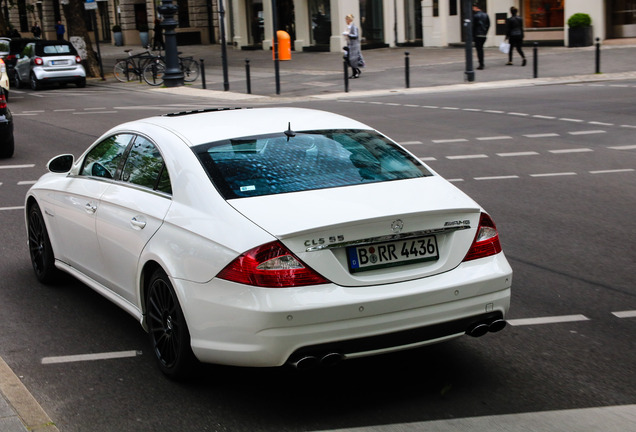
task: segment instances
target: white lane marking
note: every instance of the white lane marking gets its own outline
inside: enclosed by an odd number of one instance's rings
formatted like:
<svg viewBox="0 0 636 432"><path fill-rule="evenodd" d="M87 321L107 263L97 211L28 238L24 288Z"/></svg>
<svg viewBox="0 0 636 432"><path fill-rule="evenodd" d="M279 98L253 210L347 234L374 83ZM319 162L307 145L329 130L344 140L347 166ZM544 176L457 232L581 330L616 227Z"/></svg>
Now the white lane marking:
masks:
<svg viewBox="0 0 636 432"><path fill-rule="evenodd" d="M0 207L0 211L20 210L23 210L24 208L24 206L16 206L14 207Z"/></svg>
<svg viewBox="0 0 636 432"><path fill-rule="evenodd" d="M541 138L552 137L556 137L561 136L557 133L542 133L538 134L527 134L523 135L524 137L529 138Z"/></svg>
<svg viewBox="0 0 636 432"><path fill-rule="evenodd" d="M88 112L74 112L71 114L78 115L97 114L104 114L117 113L117 111L92 111Z"/></svg>
<svg viewBox="0 0 636 432"><path fill-rule="evenodd" d="M636 318L636 310L631 310L629 311L622 311L612 312L612 314L619 318Z"/></svg>
<svg viewBox="0 0 636 432"><path fill-rule="evenodd" d="M632 125L622 125L619 127L628 128L636 128L636 126Z"/></svg>
<svg viewBox="0 0 636 432"><path fill-rule="evenodd" d="M0 169L17 169L28 168L32 168L36 165L34 164L26 164L22 165L0 165Z"/></svg>
<svg viewBox="0 0 636 432"><path fill-rule="evenodd" d="M404 145L414 145L423 144L423 142L421 141L408 141L404 142L400 142L399 144Z"/></svg>
<svg viewBox="0 0 636 432"><path fill-rule="evenodd" d="M509 115L518 116L529 116L529 114L525 113L511 112L506 113Z"/></svg>
<svg viewBox="0 0 636 432"><path fill-rule="evenodd" d="M19 185L32 185L36 183L36 180L31 180L33 181L20 181L16 184Z"/></svg>
<svg viewBox="0 0 636 432"><path fill-rule="evenodd" d="M576 153L589 152L593 152L593 150L589 148L579 148L575 149L563 149L549 150L549 152L555 154Z"/></svg>
<svg viewBox="0 0 636 432"><path fill-rule="evenodd" d="M476 140L481 141L501 140L506 140L513 139L513 137L511 136L493 136L491 137L477 137Z"/></svg>
<svg viewBox="0 0 636 432"><path fill-rule="evenodd" d="M516 326L523 326L532 325L549 324L571 322L586 321L590 319L585 316L580 314L575 315L556 316L546 317L532 318L524 319L520 319L506 320L509 325Z"/></svg>
<svg viewBox="0 0 636 432"><path fill-rule="evenodd" d="M606 131L602 130L589 130L587 131L577 131L567 132L571 135L580 135L599 134L606 133Z"/></svg>
<svg viewBox="0 0 636 432"><path fill-rule="evenodd" d="M612 170L603 170L593 171L589 171L590 174L601 174L618 173L631 172L636 171L633 169L616 169Z"/></svg>
<svg viewBox="0 0 636 432"><path fill-rule="evenodd" d="M20 113L12 113L13 116L35 116L38 114Z"/></svg>
<svg viewBox="0 0 636 432"><path fill-rule="evenodd" d="M479 180L477 181L484 180L496 180L513 179L517 179L520 177L516 175L509 175L507 176L499 176L479 177L475 177L474 180Z"/></svg>
<svg viewBox="0 0 636 432"><path fill-rule="evenodd" d="M543 119L553 120L557 118L553 116L539 115L533 115L534 118Z"/></svg>
<svg viewBox="0 0 636 432"><path fill-rule="evenodd" d="M433 109L437 109L440 107L436 106L424 105L420 107L423 107L421 108Z"/></svg>
<svg viewBox="0 0 636 432"><path fill-rule="evenodd" d="M435 161L438 160L434 157L421 157L420 160L425 161Z"/></svg>
<svg viewBox="0 0 636 432"><path fill-rule="evenodd" d="M559 118L560 121L572 122L581 123L585 121L580 119L564 118Z"/></svg>
<svg viewBox="0 0 636 432"><path fill-rule="evenodd" d="M459 108L457 107L451 107L445 106L447 107L442 107L443 110L459 110Z"/></svg>
<svg viewBox="0 0 636 432"><path fill-rule="evenodd" d="M475 154L471 155L464 155L446 156L447 159L452 160L474 159L484 158L488 158L488 156L484 154Z"/></svg>
<svg viewBox="0 0 636 432"><path fill-rule="evenodd" d="M614 126L614 124L612 123L601 122L595 121L589 121L588 124L603 126Z"/></svg>
<svg viewBox="0 0 636 432"><path fill-rule="evenodd" d="M501 153L497 153L497 156L504 157L529 156L538 155L540 154L537 152L532 151L528 151L526 152L519 152Z"/></svg>
<svg viewBox="0 0 636 432"><path fill-rule="evenodd" d="M578 174L574 172L559 172L557 173L550 173L534 174L530 174L531 177L545 177L564 176L573 176Z"/></svg>
<svg viewBox="0 0 636 432"><path fill-rule="evenodd" d="M65 363L85 361L90 361L112 359L135 357L141 355L141 351L121 351L119 352L111 352L90 354L48 357L42 358L41 363L44 364L50 364Z"/></svg>
<svg viewBox="0 0 636 432"><path fill-rule="evenodd" d="M440 140L432 140L432 142L437 144L442 143L453 143L462 142L466 142L469 140L465 139L444 139Z"/></svg>
<svg viewBox="0 0 636 432"><path fill-rule="evenodd" d="M464 108L461 110L471 112L480 112L484 111L482 109L472 108Z"/></svg>
<svg viewBox="0 0 636 432"><path fill-rule="evenodd" d="M626 145L622 146L614 146L608 147L609 149L618 150L629 150L636 149L636 145Z"/></svg>
<svg viewBox="0 0 636 432"><path fill-rule="evenodd" d="M447 181L452 182L462 182L465 180L461 178L457 178L455 179L447 179Z"/></svg>
<svg viewBox="0 0 636 432"><path fill-rule="evenodd" d="M96 110L106 110L109 108L105 107L96 107L92 108L85 108L83 109L87 111Z"/></svg>
<svg viewBox="0 0 636 432"><path fill-rule="evenodd" d="M593 432L609 430L618 431L632 431L636 422L636 405L614 406L534 412L435 420L429 421L391 424L318 431L317 432L400 432L408 431L421 432L452 432L495 431L518 432L536 431L555 432L559 431L582 432Z"/></svg>
<svg viewBox="0 0 636 432"><path fill-rule="evenodd" d="M485 113L502 114L504 113L504 111L496 110L484 110Z"/></svg>
<svg viewBox="0 0 636 432"><path fill-rule="evenodd" d="M76 110L74 109L56 109L52 111L56 112L71 112Z"/></svg>

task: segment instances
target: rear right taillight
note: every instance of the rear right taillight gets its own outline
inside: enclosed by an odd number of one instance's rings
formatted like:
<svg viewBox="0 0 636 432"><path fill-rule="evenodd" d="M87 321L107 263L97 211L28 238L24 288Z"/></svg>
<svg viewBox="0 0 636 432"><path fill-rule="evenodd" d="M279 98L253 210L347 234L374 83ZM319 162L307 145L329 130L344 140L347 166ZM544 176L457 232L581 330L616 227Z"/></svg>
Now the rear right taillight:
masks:
<svg viewBox="0 0 636 432"><path fill-rule="evenodd" d="M322 284L329 283L329 281L307 266L280 242L274 241L254 248L242 254L225 267L216 277L243 284L261 287L280 288Z"/></svg>
<svg viewBox="0 0 636 432"><path fill-rule="evenodd" d="M37 65L41 66L44 63L42 58L38 57L35 57L34 59L34 63Z"/></svg>
<svg viewBox="0 0 636 432"><path fill-rule="evenodd" d="M81 63L81 58L80 56L76 56L75 59L76 63L79 63L77 64Z"/></svg>
<svg viewBox="0 0 636 432"><path fill-rule="evenodd" d="M480 220L476 235L468 252L463 261L469 261L497 254L501 252L502 248L500 243L497 229L495 224L491 217L485 213L481 213Z"/></svg>
<svg viewBox="0 0 636 432"><path fill-rule="evenodd" d="M4 93L4 90L0 90L0 109L6 109L7 107L6 97Z"/></svg>

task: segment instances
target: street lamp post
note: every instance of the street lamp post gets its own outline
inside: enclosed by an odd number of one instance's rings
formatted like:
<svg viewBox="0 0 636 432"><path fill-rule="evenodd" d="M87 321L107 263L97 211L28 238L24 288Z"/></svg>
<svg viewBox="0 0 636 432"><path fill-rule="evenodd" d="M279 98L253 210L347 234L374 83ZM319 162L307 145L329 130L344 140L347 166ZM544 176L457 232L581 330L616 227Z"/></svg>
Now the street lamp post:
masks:
<svg viewBox="0 0 636 432"><path fill-rule="evenodd" d="M162 0L162 4L158 8L159 13L164 17L162 24L161 24L164 29L165 41L165 48L166 70L164 76L164 83L166 87L176 87L184 85L184 76L179 64L175 27L176 28L178 24L174 17L177 13L178 7L172 3L172 0Z"/></svg>

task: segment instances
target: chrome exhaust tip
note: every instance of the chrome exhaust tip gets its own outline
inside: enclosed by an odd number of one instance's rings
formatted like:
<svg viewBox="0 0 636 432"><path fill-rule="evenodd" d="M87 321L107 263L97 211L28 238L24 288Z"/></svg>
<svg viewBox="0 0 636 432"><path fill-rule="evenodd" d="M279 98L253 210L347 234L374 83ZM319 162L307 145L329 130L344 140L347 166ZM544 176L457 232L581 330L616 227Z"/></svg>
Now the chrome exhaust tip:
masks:
<svg viewBox="0 0 636 432"><path fill-rule="evenodd" d="M501 319L498 319L490 323L488 328L490 332L496 332L500 331L505 328L507 324L505 320Z"/></svg>
<svg viewBox="0 0 636 432"><path fill-rule="evenodd" d="M477 323L466 331L466 334L473 337L480 337L486 334L489 330L490 329L488 324L484 323Z"/></svg>
<svg viewBox="0 0 636 432"><path fill-rule="evenodd" d="M336 365L336 364L341 362L345 358L343 354L337 353L331 353L324 355L320 360L320 364L323 366L328 367Z"/></svg>
<svg viewBox="0 0 636 432"><path fill-rule="evenodd" d="M319 362L317 358L313 356L306 356L294 361L289 362L289 365L293 367L298 370L305 370L310 369L317 366Z"/></svg>

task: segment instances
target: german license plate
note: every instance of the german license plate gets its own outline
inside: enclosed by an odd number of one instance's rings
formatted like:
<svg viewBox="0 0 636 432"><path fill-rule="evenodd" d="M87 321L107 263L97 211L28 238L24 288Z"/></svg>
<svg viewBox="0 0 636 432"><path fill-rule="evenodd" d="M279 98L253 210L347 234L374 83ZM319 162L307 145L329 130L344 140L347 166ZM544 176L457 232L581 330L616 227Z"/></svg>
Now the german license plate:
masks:
<svg viewBox="0 0 636 432"><path fill-rule="evenodd" d="M407 239L361 246L353 246L347 248L347 254L350 273L354 273L381 268L390 267L421 262L439 260L439 253L436 238L436 236L428 236L412 239Z"/></svg>

